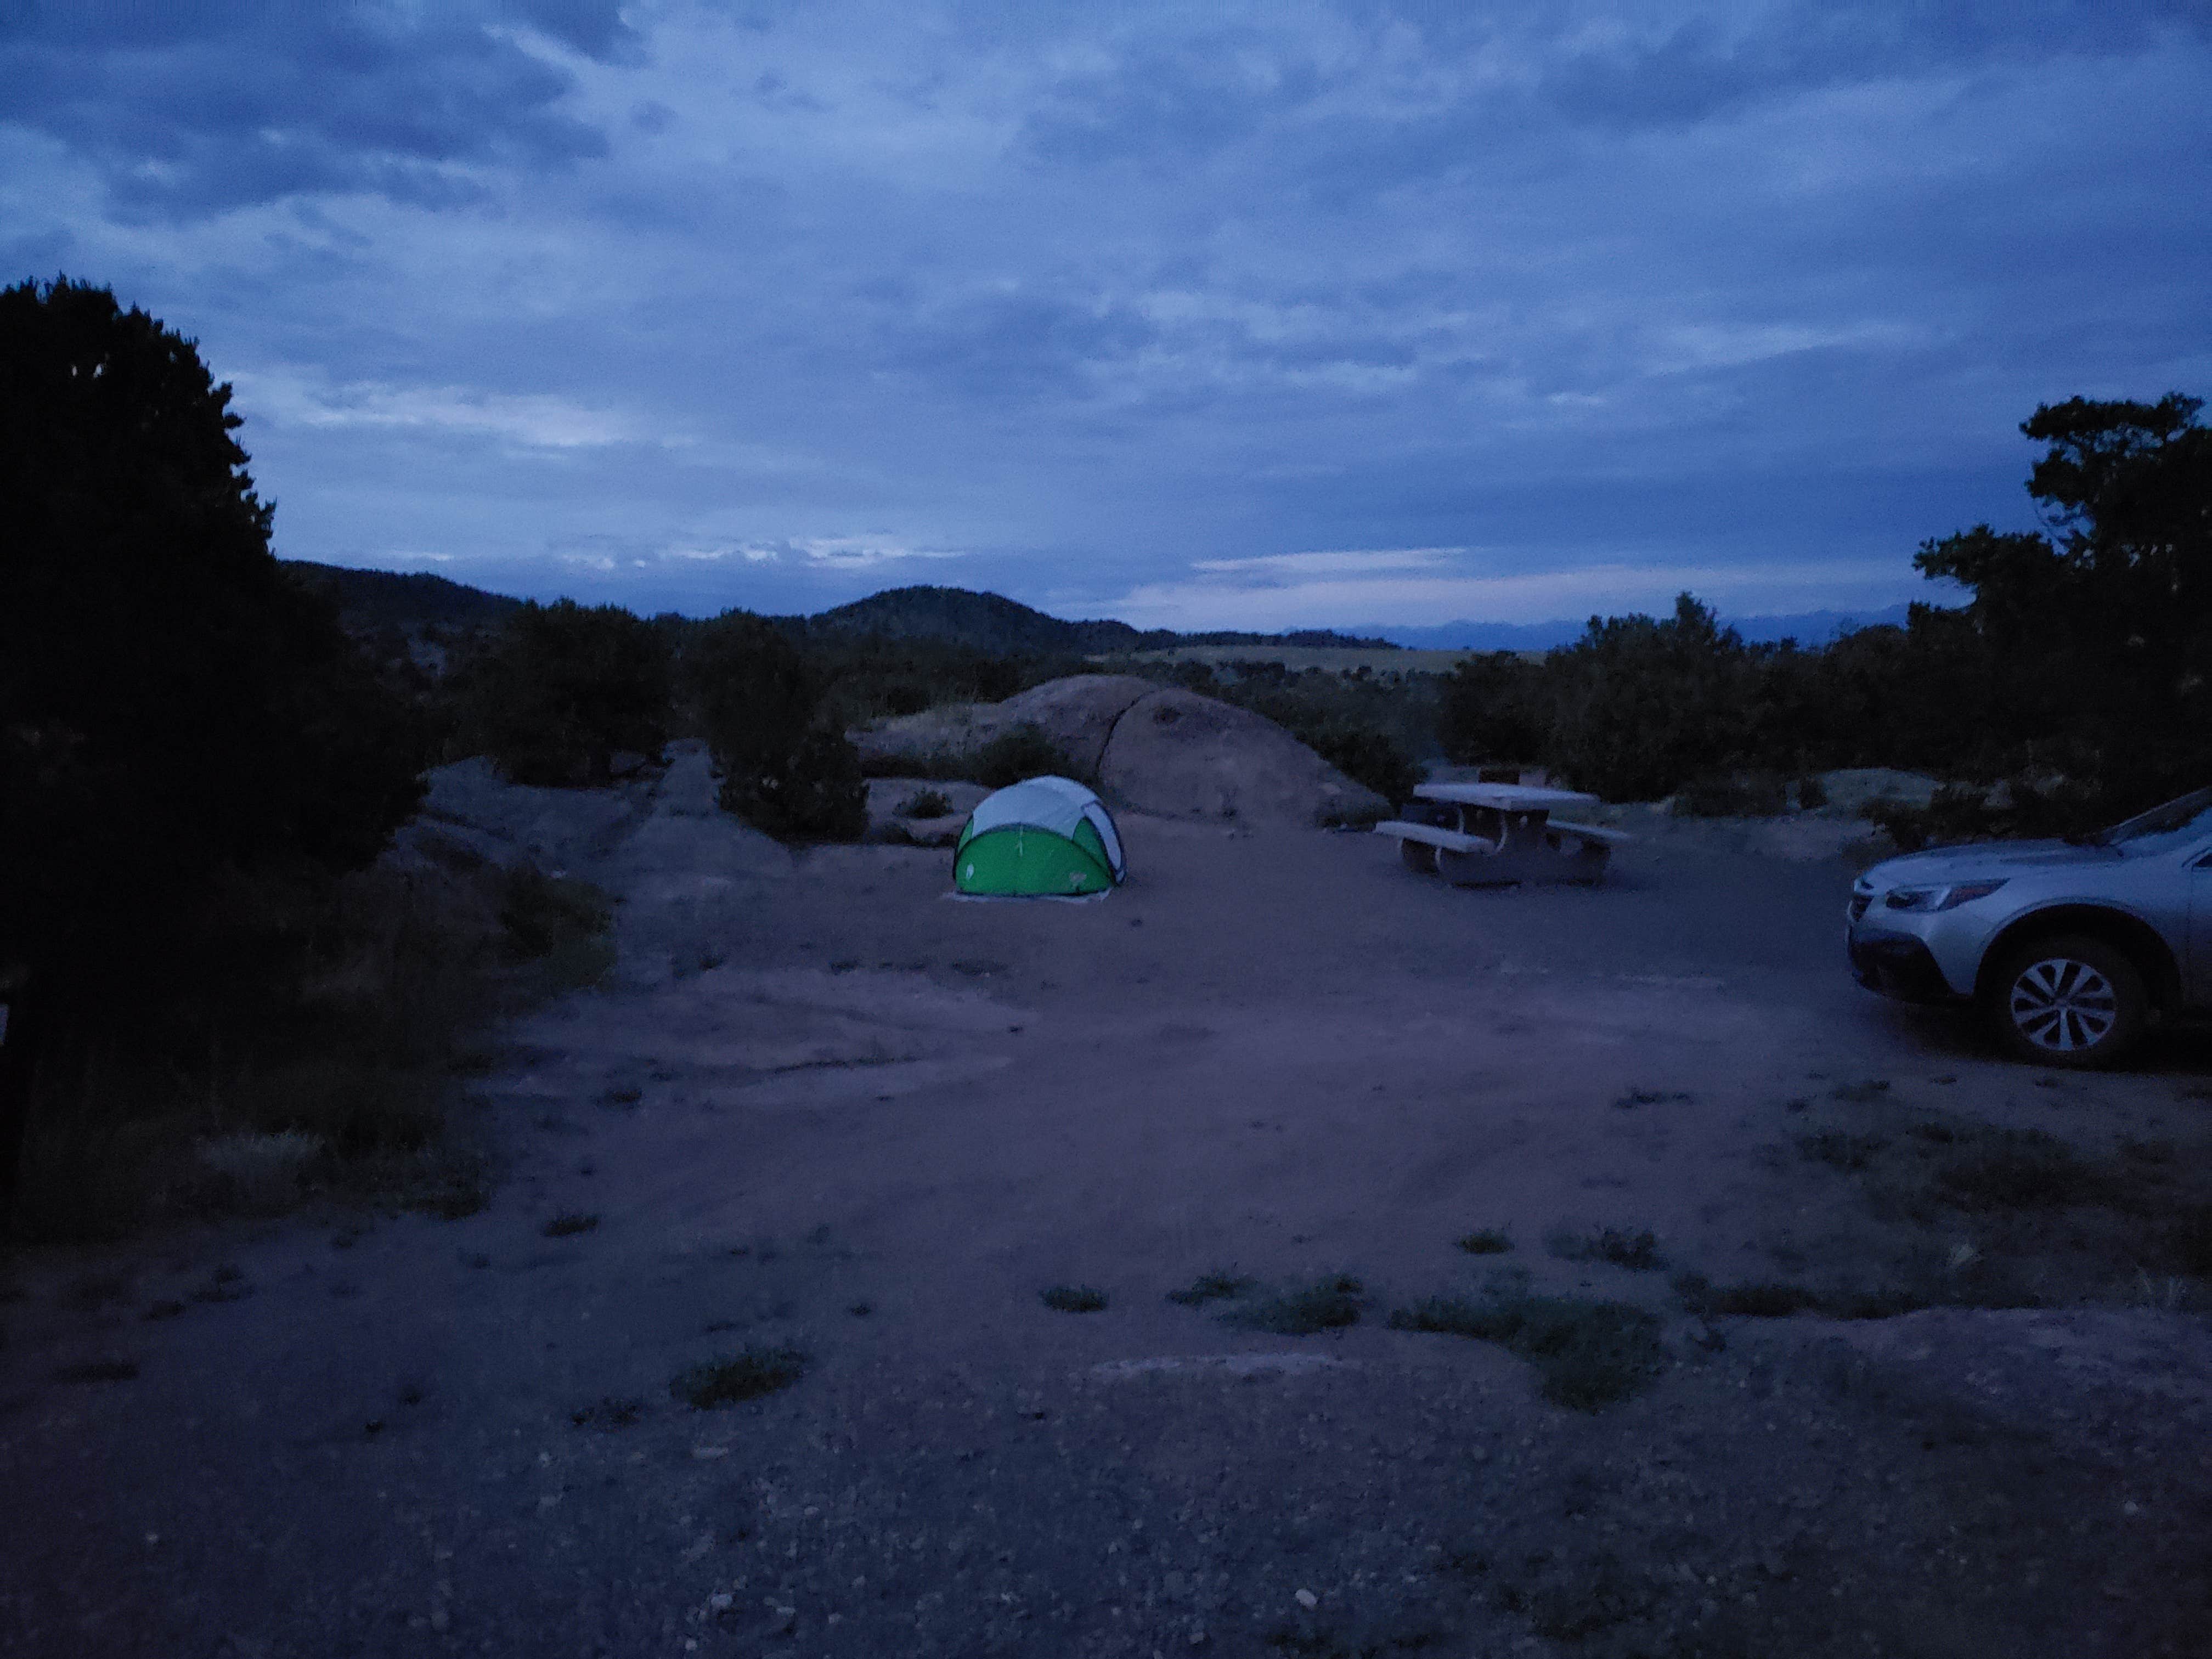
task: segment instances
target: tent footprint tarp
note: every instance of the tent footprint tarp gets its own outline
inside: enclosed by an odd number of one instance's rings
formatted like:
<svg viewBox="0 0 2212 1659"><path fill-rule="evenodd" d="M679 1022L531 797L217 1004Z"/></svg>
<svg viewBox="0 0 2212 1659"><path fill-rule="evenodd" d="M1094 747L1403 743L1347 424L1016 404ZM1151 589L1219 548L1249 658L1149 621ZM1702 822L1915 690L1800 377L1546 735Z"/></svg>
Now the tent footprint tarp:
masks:
<svg viewBox="0 0 2212 1659"><path fill-rule="evenodd" d="M1027 780L998 791L978 804L963 828L955 853L956 890L963 894L1034 896L1079 896L1105 893L1121 882L1127 870L1121 844L1112 818L1094 793L1070 779L1048 775Z"/></svg>

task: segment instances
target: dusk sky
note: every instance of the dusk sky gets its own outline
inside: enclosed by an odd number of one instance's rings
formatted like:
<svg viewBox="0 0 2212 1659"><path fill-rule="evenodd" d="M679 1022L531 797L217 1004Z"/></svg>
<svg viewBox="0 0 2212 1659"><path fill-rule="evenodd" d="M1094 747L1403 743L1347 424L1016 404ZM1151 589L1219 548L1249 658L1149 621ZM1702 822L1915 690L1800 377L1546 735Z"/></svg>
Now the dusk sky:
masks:
<svg viewBox="0 0 2212 1659"><path fill-rule="evenodd" d="M1875 607L1940 594L1910 568L1918 541L1980 521L2032 527L2021 420L2045 400L2212 392L2212 4L2206 0L1992 0L1988 3L1066 5L270 0L0 0L0 249L7 278L89 278L193 337L236 403L282 554L653 610L809 611L914 581L997 591L1055 613L1195 629L1534 621L1665 607L1686 587L1730 616Z"/></svg>

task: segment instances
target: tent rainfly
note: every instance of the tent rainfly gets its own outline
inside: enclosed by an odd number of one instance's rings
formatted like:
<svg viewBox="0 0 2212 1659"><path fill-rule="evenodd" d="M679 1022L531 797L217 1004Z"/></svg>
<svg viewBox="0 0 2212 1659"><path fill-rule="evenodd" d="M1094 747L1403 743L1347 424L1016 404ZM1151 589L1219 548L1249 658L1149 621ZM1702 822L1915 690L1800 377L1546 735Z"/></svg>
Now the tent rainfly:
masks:
<svg viewBox="0 0 2212 1659"><path fill-rule="evenodd" d="M993 896L1078 896L1104 893L1123 880L1127 866L1114 820L1092 791L1068 779L1046 775L999 790L978 804L963 829L955 853L956 888L960 893Z"/></svg>

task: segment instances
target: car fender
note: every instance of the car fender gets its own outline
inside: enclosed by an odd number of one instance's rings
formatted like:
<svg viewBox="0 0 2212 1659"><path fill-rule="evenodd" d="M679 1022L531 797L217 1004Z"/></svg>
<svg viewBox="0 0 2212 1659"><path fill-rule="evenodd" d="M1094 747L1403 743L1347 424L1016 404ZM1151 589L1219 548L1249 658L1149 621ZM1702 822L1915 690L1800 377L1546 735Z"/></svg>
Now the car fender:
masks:
<svg viewBox="0 0 2212 1659"><path fill-rule="evenodd" d="M2016 943L2038 935L2071 933L2101 939L2128 953L2141 969L2156 1006L2163 1011L2177 1006L2181 996L2181 973L2172 946L2154 925L2129 908L2109 900L2065 899L2040 902L2007 921L1989 938L1975 975L1975 994L1979 999L1993 993L1996 966Z"/></svg>

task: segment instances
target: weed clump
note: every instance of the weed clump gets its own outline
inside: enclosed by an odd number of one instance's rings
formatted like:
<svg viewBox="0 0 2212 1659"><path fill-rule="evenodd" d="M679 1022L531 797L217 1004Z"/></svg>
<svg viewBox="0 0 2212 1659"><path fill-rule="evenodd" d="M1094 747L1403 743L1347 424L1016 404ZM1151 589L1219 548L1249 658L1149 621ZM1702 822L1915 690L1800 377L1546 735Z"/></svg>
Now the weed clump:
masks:
<svg viewBox="0 0 2212 1659"><path fill-rule="evenodd" d="M949 815L952 810L951 799L944 792L935 789L921 789L910 793L896 808L897 815L903 817L921 819L940 817Z"/></svg>
<svg viewBox="0 0 2212 1659"><path fill-rule="evenodd" d="M2103 1194L2098 1174L2065 1143L2039 1130L2000 1130L1991 1131L1945 1160L1936 1172L1936 1186L1950 1202L1964 1209L2047 1208L2096 1201Z"/></svg>
<svg viewBox="0 0 2212 1659"><path fill-rule="evenodd" d="M639 1398L607 1396L594 1403L573 1410L570 1414L571 1422L579 1427L610 1430L633 1425L641 1419L646 1403Z"/></svg>
<svg viewBox="0 0 2212 1659"><path fill-rule="evenodd" d="M1889 1145L1887 1137L1873 1134L1855 1134L1840 1131L1824 1131L1799 1137L1797 1144L1801 1154L1806 1160L1824 1164L1840 1171L1855 1172L1866 1169L1872 1159Z"/></svg>
<svg viewBox="0 0 2212 1659"><path fill-rule="evenodd" d="M1304 1336L1357 1323L1365 1305L1364 1285L1357 1277L1341 1274L1326 1277L1305 1286L1291 1289L1224 1316L1227 1322L1243 1328L1281 1335Z"/></svg>
<svg viewBox="0 0 2212 1659"><path fill-rule="evenodd" d="M1492 1255L1509 1253L1515 1248L1511 1238L1504 1230L1498 1228L1486 1228L1469 1232L1454 1241L1455 1248L1469 1255Z"/></svg>
<svg viewBox="0 0 2212 1659"><path fill-rule="evenodd" d="M1751 1317L1784 1317L1822 1306L1823 1298L1808 1287L1781 1282L1748 1282L1730 1286L1716 1286L1699 1274L1686 1273L1675 1277L1672 1286L1686 1310L1699 1316L1735 1316Z"/></svg>
<svg viewBox="0 0 2212 1659"><path fill-rule="evenodd" d="M1198 1307L1213 1300L1238 1298L1257 1286L1255 1280L1225 1271L1217 1271L1201 1275L1185 1289L1168 1292L1166 1299L1179 1305Z"/></svg>
<svg viewBox="0 0 2212 1659"><path fill-rule="evenodd" d="M1109 1294L1091 1286L1060 1285L1049 1287L1040 1292L1040 1298L1046 1307L1054 1310L1068 1313L1089 1313L1104 1310L1109 1304Z"/></svg>
<svg viewBox="0 0 2212 1659"><path fill-rule="evenodd" d="M1652 1271L1665 1266L1654 1234L1649 1230L1630 1230L1607 1227L1589 1234L1578 1234L1562 1229L1547 1237L1547 1247L1554 1256L1568 1261L1599 1261L1634 1271Z"/></svg>
<svg viewBox="0 0 2212 1659"><path fill-rule="evenodd" d="M541 1230L544 1236L549 1237L561 1237L579 1235L593 1230L599 1225L600 1218L595 1213L569 1212L559 1214L548 1220Z"/></svg>
<svg viewBox="0 0 2212 1659"><path fill-rule="evenodd" d="M1622 1109L1630 1109L1646 1105L1692 1103L1694 1097L1685 1091L1668 1091L1638 1087L1628 1090L1613 1102L1613 1107Z"/></svg>
<svg viewBox="0 0 2212 1659"><path fill-rule="evenodd" d="M135 1362L127 1360L95 1360L61 1367L53 1373L53 1381L64 1383L90 1383L135 1380L139 1375L139 1367Z"/></svg>
<svg viewBox="0 0 2212 1659"><path fill-rule="evenodd" d="M1628 1304L1583 1298L1536 1296L1511 1290L1493 1292L1480 1301L1436 1297L1394 1311L1387 1321L1391 1328L1457 1335L1495 1342L1537 1366L1543 1377L1541 1395L1553 1403L1589 1413L1628 1397L1656 1376L1668 1358L1656 1316Z"/></svg>
<svg viewBox="0 0 2212 1659"><path fill-rule="evenodd" d="M768 1395L795 1383L805 1375L807 1356L790 1348L748 1347L734 1357L692 1367L678 1374L670 1383L672 1395L696 1409L703 1410L736 1404Z"/></svg>

